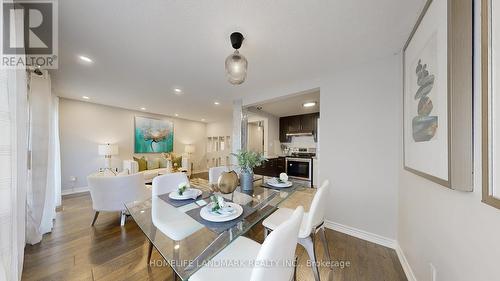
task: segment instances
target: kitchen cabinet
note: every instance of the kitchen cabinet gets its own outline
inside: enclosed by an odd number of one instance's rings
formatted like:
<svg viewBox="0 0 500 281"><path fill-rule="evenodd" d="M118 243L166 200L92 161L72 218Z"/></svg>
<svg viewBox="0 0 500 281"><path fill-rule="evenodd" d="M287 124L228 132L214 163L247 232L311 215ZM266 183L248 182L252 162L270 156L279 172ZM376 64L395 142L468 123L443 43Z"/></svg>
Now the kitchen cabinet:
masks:
<svg viewBox="0 0 500 281"><path fill-rule="evenodd" d="M279 119L279 136L280 142L285 143L290 141L286 135L287 131L288 133L288 127L287 129L288 123L288 118L284 117L283 117Z"/></svg>
<svg viewBox="0 0 500 281"><path fill-rule="evenodd" d="M280 142L291 142L291 137L287 136L287 134L300 133L312 133L313 136L316 142L317 138L317 126L319 115L319 113L312 113L310 114L298 115L283 117L281 117L279 121L280 127L279 134L280 138Z"/></svg>
<svg viewBox="0 0 500 281"><path fill-rule="evenodd" d="M301 131L301 125L302 115L295 115L297 116L292 116L286 117L287 121L287 128L286 126L287 132L297 132Z"/></svg>
<svg viewBox="0 0 500 281"><path fill-rule="evenodd" d="M261 166L257 167L254 168L253 171L255 175L259 175L273 177L279 177L279 173L285 172L285 158L283 157L278 157L276 158L271 158L264 162Z"/></svg>
<svg viewBox="0 0 500 281"><path fill-rule="evenodd" d="M306 115L299 115L301 116L300 121L300 127L302 131L310 131L315 132L317 129L317 124L318 114L308 114Z"/></svg>

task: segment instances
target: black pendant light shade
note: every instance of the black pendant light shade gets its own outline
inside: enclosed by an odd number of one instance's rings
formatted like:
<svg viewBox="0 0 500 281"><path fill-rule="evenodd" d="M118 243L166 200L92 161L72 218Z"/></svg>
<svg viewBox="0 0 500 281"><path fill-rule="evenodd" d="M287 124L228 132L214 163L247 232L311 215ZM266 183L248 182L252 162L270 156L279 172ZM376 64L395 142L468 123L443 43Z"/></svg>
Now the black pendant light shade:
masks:
<svg viewBox="0 0 500 281"><path fill-rule="evenodd" d="M240 48L243 42L244 38L242 34L238 32L233 32L230 36L231 43L233 48L237 50Z"/></svg>

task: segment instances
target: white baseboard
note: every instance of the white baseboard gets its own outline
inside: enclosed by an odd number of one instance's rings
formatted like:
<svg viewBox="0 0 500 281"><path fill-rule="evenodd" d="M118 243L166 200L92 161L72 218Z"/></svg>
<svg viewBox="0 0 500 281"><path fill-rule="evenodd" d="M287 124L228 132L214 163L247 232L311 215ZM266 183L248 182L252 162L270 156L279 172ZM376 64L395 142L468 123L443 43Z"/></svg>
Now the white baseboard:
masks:
<svg viewBox="0 0 500 281"><path fill-rule="evenodd" d="M398 258L407 277L408 281L417 281L409 264L402 250L399 245L398 241L393 239L359 229L348 226L338 223L325 220L325 227L360 239L367 241L390 248L395 250L398 256Z"/></svg>
<svg viewBox="0 0 500 281"><path fill-rule="evenodd" d="M359 229L348 226L342 224L329 221L325 221L325 225L326 227L336 231L368 241L374 243L390 248L395 249L397 242L396 240L385 237L372 233Z"/></svg>
<svg viewBox="0 0 500 281"><path fill-rule="evenodd" d="M85 192L89 191L88 187L76 187L78 188L64 189L61 191L61 195L67 195L79 193Z"/></svg>
<svg viewBox="0 0 500 281"><path fill-rule="evenodd" d="M395 250L398 256L400 262L407 277L408 281L417 281L417 280L408 262L404 253L399 244L398 242L397 244Z"/></svg>

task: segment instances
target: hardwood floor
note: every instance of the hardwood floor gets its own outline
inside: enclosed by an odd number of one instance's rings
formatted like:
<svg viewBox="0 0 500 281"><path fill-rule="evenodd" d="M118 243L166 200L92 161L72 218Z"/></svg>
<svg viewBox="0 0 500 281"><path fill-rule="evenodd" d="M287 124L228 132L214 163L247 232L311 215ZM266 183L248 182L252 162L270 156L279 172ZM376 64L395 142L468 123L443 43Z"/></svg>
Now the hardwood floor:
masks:
<svg viewBox="0 0 500 281"><path fill-rule="evenodd" d="M45 235L41 243L33 246L26 246L25 253L25 259L22 280L173 280L172 271L168 266L148 266L146 261L148 246L147 240L132 218L128 218L125 227L120 227L118 213L101 213L94 228L90 227L93 215L89 193L82 193L63 197L63 209L58 213L53 232ZM343 261L350 264L342 268L334 267L333 271L326 267L321 267L320 271L322 280L353 280L357 281L366 280L374 281L379 280L407 280L394 250L387 248L337 232L327 229L327 237L333 261ZM304 249L298 245L297 250L299 264L297 270L297 280L313 280L312 271L307 265L307 255ZM264 239L262 226L258 225L248 233L249 237L260 242ZM318 240L316 247L319 260L325 261L322 244ZM152 260L161 260L160 255L154 250Z"/></svg>

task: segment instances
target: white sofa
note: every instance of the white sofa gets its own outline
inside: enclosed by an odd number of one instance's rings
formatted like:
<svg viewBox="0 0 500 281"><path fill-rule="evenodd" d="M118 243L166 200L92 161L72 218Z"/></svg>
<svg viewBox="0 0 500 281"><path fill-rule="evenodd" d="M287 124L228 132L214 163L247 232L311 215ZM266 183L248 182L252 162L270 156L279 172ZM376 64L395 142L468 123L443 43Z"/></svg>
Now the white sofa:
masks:
<svg viewBox="0 0 500 281"><path fill-rule="evenodd" d="M130 174L142 173L144 176L145 183L151 183L155 177L161 174L164 174L172 172L171 164L167 165L167 168L160 168L156 169L146 170L139 172L139 166L137 161L133 160L123 160L123 171L127 171L129 175ZM188 177L191 174L189 162L189 158L182 155L182 164L181 169L187 172Z"/></svg>

